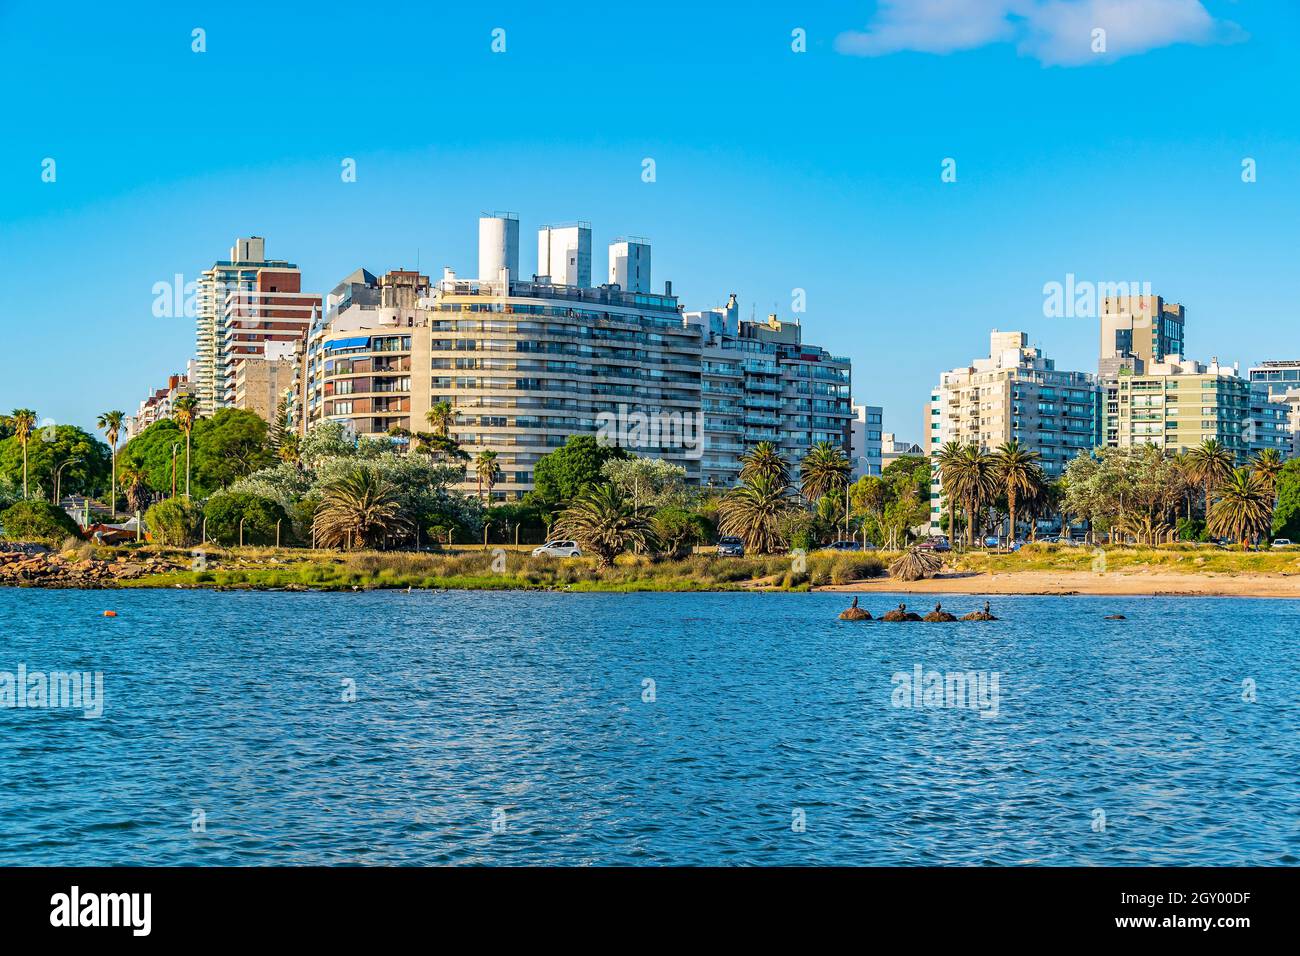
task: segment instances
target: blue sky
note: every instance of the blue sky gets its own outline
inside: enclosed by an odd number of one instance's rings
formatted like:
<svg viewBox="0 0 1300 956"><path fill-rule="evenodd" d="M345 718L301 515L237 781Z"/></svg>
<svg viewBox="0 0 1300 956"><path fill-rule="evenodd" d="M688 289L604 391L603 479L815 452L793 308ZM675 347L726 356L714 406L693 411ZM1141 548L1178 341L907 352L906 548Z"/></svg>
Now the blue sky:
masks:
<svg viewBox="0 0 1300 956"><path fill-rule="evenodd" d="M990 328L1023 329L1064 367L1096 370L1094 321L1044 318L1042 285L1070 274L1093 281L1139 280L1188 309L1188 356L1248 362L1300 356L1295 298L1300 169L1300 6L1286 1L924 0L847 4L568 4L562 16L546 5L323 4L135 4L127 15L102 4L0 3L0 69L10 94L0 158L0 322L0 409L30 405L44 418L89 426L101 410L134 407L194 352L192 320L154 317L152 285L180 273L191 280L242 235L265 235L269 255L299 263L309 289L325 292L354 267L474 271L478 212L506 209L520 214L522 270L535 269L535 228L542 223L589 219L595 230L595 274L603 275L606 241L627 233L652 239L656 287L668 278L688 308L711 307L737 292L745 313L790 315L792 289L807 290L806 338L854 360L854 399L886 406L886 429L919 438L923 403L939 371L985 353ZM1092 53L1090 23L1107 29L1107 53ZM357 182L340 181L342 158L357 160ZM1257 183L1241 182L1244 157L1257 161ZM191 52L193 28L206 30L207 53ZM506 53L491 53L491 30L505 29ZM943 159L956 159L957 182L941 182ZM791 51L793 29L806 30L807 53ZM56 159L56 182L40 181L44 158ZM656 160L656 182L641 181L644 157Z"/></svg>

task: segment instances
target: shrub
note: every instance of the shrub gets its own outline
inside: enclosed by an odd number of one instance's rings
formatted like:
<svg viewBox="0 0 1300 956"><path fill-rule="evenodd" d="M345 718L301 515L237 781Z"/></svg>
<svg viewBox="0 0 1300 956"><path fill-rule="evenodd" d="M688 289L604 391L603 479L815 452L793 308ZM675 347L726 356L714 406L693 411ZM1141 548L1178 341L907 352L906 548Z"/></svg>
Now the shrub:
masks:
<svg viewBox="0 0 1300 956"><path fill-rule="evenodd" d="M151 506L144 515L145 524L153 543L176 547L186 547L196 543L199 538L202 515L195 505L180 498L170 498Z"/></svg>
<svg viewBox="0 0 1300 956"><path fill-rule="evenodd" d="M80 537L80 530L76 523L63 509L44 501L36 500L18 501L0 514L0 526L6 539L26 541L61 541L70 535Z"/></svg>
<svg viewBox="0 0 1300 956"><path fill-rule="evenodd" d="M885 569L883 561L875 556L858 556L846 555L837 558L832 564L830 576L832 584L839 585L847 584L864 579L882 576Z"/></svg>
<svg viewBox="0 0 1300 956"><path fill-rule="evenodd" d="M240 521L243 520L243 540L245 544L275 544L277 523L282 521L281 532L291 527L283 510L275 501L247 493L223 492L214 495L208 502L204 511L207 521L207 537L223 545L238 544L240 537Z"/></svg>

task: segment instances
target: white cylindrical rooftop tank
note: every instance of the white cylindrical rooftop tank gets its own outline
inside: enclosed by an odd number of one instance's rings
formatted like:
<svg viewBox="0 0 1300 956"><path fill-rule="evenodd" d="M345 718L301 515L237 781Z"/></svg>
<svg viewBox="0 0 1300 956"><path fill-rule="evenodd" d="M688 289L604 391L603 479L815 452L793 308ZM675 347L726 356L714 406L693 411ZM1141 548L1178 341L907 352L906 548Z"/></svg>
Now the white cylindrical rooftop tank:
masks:
<svg viewBox="0 0 1300 956"><path fill-rule="evenodd" d="M507 269L512 278L518 278L519 244L518 219L510 215L499 214L479 217L479 281L497 281L501 269Z"/></svg>

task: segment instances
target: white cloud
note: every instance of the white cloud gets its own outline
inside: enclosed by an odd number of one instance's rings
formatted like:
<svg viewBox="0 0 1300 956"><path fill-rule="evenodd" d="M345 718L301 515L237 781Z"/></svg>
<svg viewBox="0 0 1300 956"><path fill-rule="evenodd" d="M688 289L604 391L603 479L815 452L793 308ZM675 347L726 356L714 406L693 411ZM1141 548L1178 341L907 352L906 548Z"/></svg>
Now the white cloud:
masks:
<svg viewBox="0 0 1300 956"><path fill-rule="evenodd" d="M1215 19L1198 0L880 0L876 16L865 31L848 31L837 36L834 47L842 54L877 57L905 50L943 54L999 43L1014 43L1019 51L1048 65L1078 65L1108 61L1179 43L1207 44L1239 41L1246 36L1236 24ZM1105 30L1105 52L1095 51L1094 30Z"/></svg>

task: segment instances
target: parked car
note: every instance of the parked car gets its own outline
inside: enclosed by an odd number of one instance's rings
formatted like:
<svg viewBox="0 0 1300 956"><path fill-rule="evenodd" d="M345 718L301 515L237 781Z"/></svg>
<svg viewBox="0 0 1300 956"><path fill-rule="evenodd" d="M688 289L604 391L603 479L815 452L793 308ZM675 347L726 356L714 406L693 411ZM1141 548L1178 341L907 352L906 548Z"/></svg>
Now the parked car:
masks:
<svg viewBox="0 0 1300 956"><path fill-rule="evenodd" d="M1001 544L1000 537L991 535L984 538L983 546L987 548L998 548Z"/></svg>
<svg viewBox="0 0 1300 956"><path fill-rule="evenodd" d="M741 538L734 536L723 536L718 539L716 552L718 556L739 557L744 557L744 545Z"/></svg>
<svg viewBox="0 0 1300 956"><path fill-rule="evenodd" d="M862 545L856 541L850 540L837 540L826 546L826 550L845 552L859 552L863 550Z"/></svg>
<svg viewBox="0 0 1300 956"><path fill-rule="evenodd" d="M557 540L548 542L531 551L533 557L559 557L574 558L583 556L577 542L570 540Z"/></svg>
<svg viewBox="0 0 1300 956"><path fill-rule="evenodd" d="M1289 539L1285 538L1276 538L1271 542L1271 547L1275 548L1292 546L1293 542Z"/></svg>
<svg viewBox="0 0 1300 956"><path fill-rule="evenodd" d="M951 551L951 545L945 536L929 536L918 539L915 545L918 549L925 550L931 550L939 552L944 552Z"/></svg>

